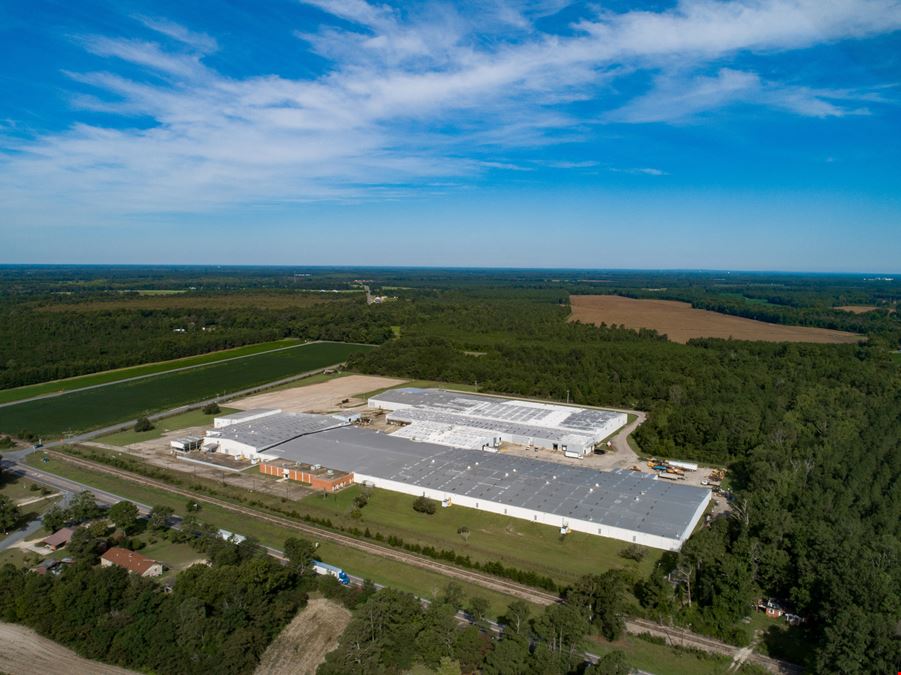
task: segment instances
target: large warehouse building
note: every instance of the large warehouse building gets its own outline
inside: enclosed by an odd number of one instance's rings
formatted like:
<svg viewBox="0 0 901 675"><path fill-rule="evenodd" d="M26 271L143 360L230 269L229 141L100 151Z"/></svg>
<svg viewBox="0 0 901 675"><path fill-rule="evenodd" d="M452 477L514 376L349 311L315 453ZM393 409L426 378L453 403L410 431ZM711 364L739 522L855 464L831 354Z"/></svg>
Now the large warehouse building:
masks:
<svg viewBox="0 0 901 675"><path fill-rule="evenodd" d="M388 422L409 425L399 433L402 437L458 447L496 451L502 442L561 451L568 457L582 457L592 452L596 446L627 423L627 415L621 412L457 392L438 389L400 388L386 391L369 399L369 407L389 411Z"/></svg>
<svg viewBox="0 0 901 675"><path fill-rule="evenodd" d="M354 482L477 509L556 527L669 550L678 550L700 520L711 497L710 490L657 480L656 475L625 471L605 472L496 451L501 442L544 447L582 456L627 422L623 413L443 391L408 388L388 391L370 399L370 406L389 411L389 419L405 425L392 434L352 425L358 415L345 413L326 415L253 410L216 423L204 440L204 450L222 452L260 464L260 471L266 475L307 483L319 490L334 491Z"/></svg>
<svg viewBox="0 0 901 675"><path fill-rule="evenodd" d="M677 550L690 535L710 500L710 490L656 480L656 476L626 471L605 472L502 454L493 454L423 442L418 442L349 425L304 435L264 451L263 465L277 459L282 470L290 463L326 467L353 475L354 482L418 496L423 495L446 504L470 507L569 530L618 539L660 549Z"/></svg>

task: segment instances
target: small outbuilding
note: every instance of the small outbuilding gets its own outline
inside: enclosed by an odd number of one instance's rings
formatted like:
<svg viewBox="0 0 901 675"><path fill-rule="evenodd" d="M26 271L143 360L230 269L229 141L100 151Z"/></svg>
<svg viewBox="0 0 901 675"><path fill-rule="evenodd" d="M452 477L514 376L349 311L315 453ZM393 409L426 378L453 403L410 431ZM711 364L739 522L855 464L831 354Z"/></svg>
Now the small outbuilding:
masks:
<svg viewBox="0 0 901 675"><path fill-rule="evenodd" d="M49 548L53 551L56 551L68 544L74 532L74 528L65 527L58 530L44 539L41 543Z"/></svg>

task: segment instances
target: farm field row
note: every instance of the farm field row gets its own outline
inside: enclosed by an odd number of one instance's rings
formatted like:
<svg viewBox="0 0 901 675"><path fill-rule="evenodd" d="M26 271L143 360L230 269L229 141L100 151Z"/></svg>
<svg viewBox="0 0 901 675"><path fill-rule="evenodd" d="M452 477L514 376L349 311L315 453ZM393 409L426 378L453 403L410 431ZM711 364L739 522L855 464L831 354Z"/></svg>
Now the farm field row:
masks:
<svg viewBox="0 0 901 675"><path fill-rule="evenodd" d="M612 295L571 295L570 300L572 311L570 320L594 324L620 325L636 330L641 328L652 329L674 342L684 343L693 338L714 338L774 342L853 343L863 340L863 336L841 331L821 328L776 324L694 308L688 303L668 300L636 299Z"/></svg>
<svg viewBox="0 0 901 675"><path fill-rule="evenodd" d="M350 574L415 594L424 598L432 598L441 593L449 581L446 576L329 542L322 542L317 553L324 561L341 566ZM39 453L33 453L26 459L27 463L43 471L54 474L149 505L168 505L180 516L186 515L186 500L169 492L77 466L55 459L43 462ZM203 502L202 496L197 498L203 506L197 516L202 520L223 529L255 538L262 544L280 550L288 537L302 536L298 532L266 521L249 518L216 505ZM465 582L459 582L469 598L478 595L489 600L493 616L500 616L514 598Z"/></svg>
<svg viewBox="0 0 901 675"><path fill-rule="evenodd" d="M130 378L162 373L176 369L209 364L228 359L253 355L301 344L297 339L284 339L275 341L250 345L177 359L105 371L81 376L9 389L0 390L0 403L7 403L39 396L77 390L85 387L111 383Z"/></svg>
<svg viewBox="0 0 901 675"><path fill-rule="evenodd" d="M321 494L313 494L301 500L299 511L330 520L337 525L377 531L386 537L392 535L402 538L405 542L452 550L479 562L498 561L506 565L551 577L559 583L571 583L583 575L618 568L632 571L639 576L647 576L663 553L649 548L640 564L619 555L629 544L623 541L574 532L562 537L557 528L469 508L454 506L439 509L432 515L414 512L412 496L381 489L370 489L356 485L323 498ZM365 491L369 496L368 504L360 511L360 518L352 518L353 500Z"/></svg>
<svg viewBox="0 0 901 675"><path fill-rule="evenodd" d="M101 427L252 387L342 362L352 354L372 347L353 344L320 342L302 345L289 349L268 352L229 362L200 366L194 368L72 393L63 396L40 399L0 408L0 431L16 434L25 431L45 437L53 437Z"/></svg>

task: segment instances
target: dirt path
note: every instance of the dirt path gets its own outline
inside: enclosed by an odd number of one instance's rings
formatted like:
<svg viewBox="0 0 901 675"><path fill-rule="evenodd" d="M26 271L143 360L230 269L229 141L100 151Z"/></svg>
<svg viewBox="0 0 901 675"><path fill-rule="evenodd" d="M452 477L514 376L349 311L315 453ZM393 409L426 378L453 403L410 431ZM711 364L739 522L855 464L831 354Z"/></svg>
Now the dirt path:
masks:
<svg viewBox="0 0 901 675"><path fill-rule="evenodd" d="M74 673L89 673L93 675L135 675L132 671L80 657L71 650L39 635L34 631L23 626L0 622L0 671L12 675L33 675L37 673L44 675L70 675Z"/></svg>
<svg viewBox="0 0 901 675"><path fill-rule="evenodd" d="M257 675L300 675L313 674L329 652L336 647L340 638L351 619L351 614L347 609L327 599L311 599L308 604L277 637L265 652L255 673Z"/></svg>

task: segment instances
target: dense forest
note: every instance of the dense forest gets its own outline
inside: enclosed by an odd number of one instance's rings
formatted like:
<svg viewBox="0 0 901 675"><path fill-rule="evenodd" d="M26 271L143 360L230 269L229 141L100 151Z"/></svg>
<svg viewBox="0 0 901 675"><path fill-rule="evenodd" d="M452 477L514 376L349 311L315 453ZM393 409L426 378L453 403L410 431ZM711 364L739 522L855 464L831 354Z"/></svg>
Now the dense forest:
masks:
<svg viewBox="0 0 901 675"><path fill-rule="evenodd" d="M361 295L354 300L339 300L295 308L262 308L250 306L238 308L133 310L119 309L92 311L45 311L20 304L0 305L0 388L7 388L144 363L171 359L288 337L310 340L326 340L375 344L384 342L393 335L389 318L375 312L369 312Z"/></svg>

